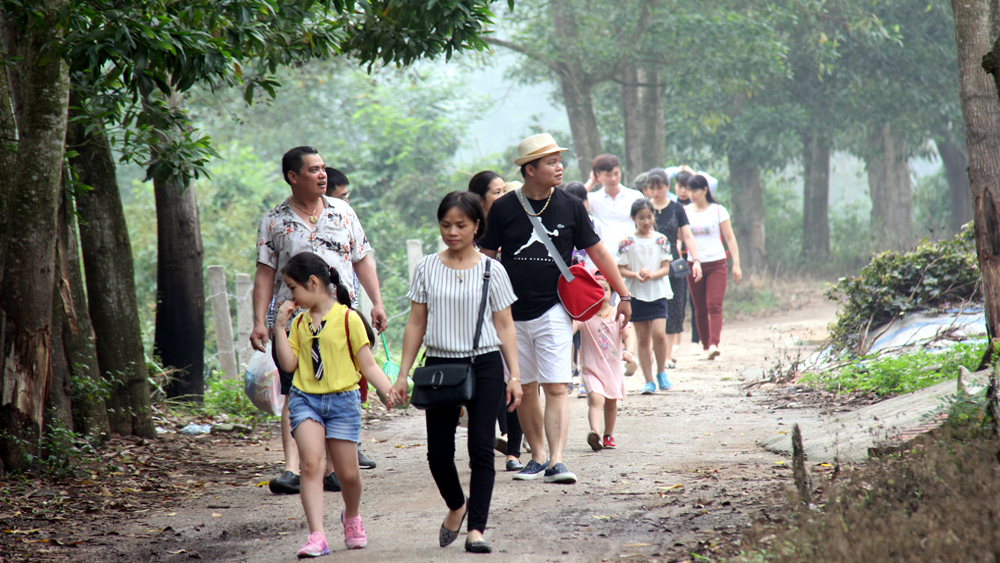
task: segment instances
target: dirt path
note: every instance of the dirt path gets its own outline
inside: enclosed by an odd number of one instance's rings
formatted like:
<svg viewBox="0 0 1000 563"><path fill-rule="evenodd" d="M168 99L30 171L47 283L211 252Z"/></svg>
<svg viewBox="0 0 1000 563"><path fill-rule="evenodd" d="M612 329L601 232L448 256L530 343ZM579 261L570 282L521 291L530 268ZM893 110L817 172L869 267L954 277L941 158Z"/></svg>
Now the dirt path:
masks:
<svg viewBox="0 0 1000 563"><path fill-rule="evenodd" d="M627 557L628 561L682 561L692 552L709 554L761 515L791 473L784 459L758 448L756 440L779 425L787 412L741 389L741 377L773 365L778 356L794 355L802 343L821 339L835 309L819 296L798 309L768 317L730 321L723 330L723 355L714 362L695 359L687 342L678 353L679 369L671 373L674 389L654 396L639 396L640 374L625 380L629 395L621 407L616 434L618 449L592 452L586 443L586 400L571 397L572 424L565 462L580 478L578 485L553 485L540 482L515 482L502 470L503 458L497 455L498 470L487 536L496 550L489 561L524 561L593 562ZM116 530L93 536L75 547L52 547L59 560L157 562L201 560L233 562L291 562L308 533L298 496L275 496L257 485L280 470L280 440L273 438L266 446L227 447L208 452L208 459L224 463L217 472L177 480L197 489L166 508L120 514ZM337 516L343 504L338 494L326 493L327 532L335 558L377 562L469 561L461 538L446 550L437 547L437 534L445 509L426 466L426 442L422 414L412 409L371 420L362 434L365 452L379 463L377 469L366 471L362 511L369 540L369 548L345 554ZM464 484L468 482L467 455L460 446L458 465Z"/></svg>

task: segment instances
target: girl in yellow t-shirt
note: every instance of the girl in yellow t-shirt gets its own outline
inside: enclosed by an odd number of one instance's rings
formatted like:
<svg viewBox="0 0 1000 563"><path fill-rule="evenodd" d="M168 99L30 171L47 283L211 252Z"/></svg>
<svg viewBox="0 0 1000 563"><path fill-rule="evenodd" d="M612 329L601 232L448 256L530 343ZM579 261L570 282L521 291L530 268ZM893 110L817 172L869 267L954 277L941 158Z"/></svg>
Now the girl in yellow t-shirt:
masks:
<svg viewBox="0 0 1000 563"><path fill-rule="evenodd" d="M359 382L362 374L381 392L387 395L389 407L399 400L389 381L375 361L370 348L374 333L361 316L350 308L350 295L340 278L339 272L314 253L304 252L293 257L283 270L284 282L291 291L292 301L285 301L277 312L275 326L285 326L296 308L306 309L293 320L288 336L282 329L274 332L277 357L283 370L294 373L293 385L288 399L292 431L298 447L301 463L301 499L310 531L307 542L298 553L299 557L315 557L330 553L323 527L323 481L326 455L330 456L341 483L345 509L341 515L347 549L358 549L366 546L367 540L359 510L362 487L357 454L361 421Z"/></svg>

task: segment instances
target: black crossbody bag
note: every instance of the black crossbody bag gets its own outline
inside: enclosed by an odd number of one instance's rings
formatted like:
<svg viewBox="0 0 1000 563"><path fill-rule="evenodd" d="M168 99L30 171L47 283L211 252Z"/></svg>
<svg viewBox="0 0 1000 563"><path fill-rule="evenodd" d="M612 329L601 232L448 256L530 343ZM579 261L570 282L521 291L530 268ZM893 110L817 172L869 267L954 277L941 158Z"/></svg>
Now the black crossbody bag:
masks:
<svg viewBox="0 0 1000 563"><path fill-rule="evenodd" d="M441 364L416 368L412 376L413 384L411 404L419 409L465 406L475 395L475 379L473 368L474 354L469 364ZM479 308L479 312L472 350L472 355L478 347L485 315L489 288L491 259L482 257L487 260L483 277L483 290Z"/></svg>

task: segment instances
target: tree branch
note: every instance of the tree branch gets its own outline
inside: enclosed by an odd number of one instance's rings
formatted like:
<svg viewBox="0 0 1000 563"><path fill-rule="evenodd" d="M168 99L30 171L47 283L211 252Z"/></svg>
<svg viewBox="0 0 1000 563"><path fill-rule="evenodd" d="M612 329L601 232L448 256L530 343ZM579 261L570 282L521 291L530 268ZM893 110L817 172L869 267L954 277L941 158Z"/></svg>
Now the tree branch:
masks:
<svg viewBox="0 0 1000 563"><path fill-rule="evenodd" d="M549 57L544 56L541 52L535 51L524 46L508 41L487 36L483 38L486 43L494 46L503 47L526 56L544 64L554 72L559 72L556 61Z"/></svg>

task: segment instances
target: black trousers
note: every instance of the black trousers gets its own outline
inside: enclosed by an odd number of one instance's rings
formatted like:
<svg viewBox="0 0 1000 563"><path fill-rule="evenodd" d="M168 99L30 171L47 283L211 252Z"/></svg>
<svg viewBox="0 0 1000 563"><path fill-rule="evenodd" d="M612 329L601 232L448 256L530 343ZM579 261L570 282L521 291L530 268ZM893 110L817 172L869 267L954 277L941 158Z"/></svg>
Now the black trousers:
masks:
<svg viewBox="0 0 1000 563"><path fill-rule="evenodd" d="M507 435L507 446L506 455L514 456L519 458L521 454L520 449L523 433L516 410L508 412L508 405L506 401L506 388L505 386L503 398L500 403L497 418L501 434Z"/></svg>
<svg viewBox="0 0 1000 563"><path fill-rule="evenodd" d="M505 390L502 361L500 351L476 356L474 364L475 384L475 398L466 406L469 415L468 444L471 472L468 511L468 530L485 531L495 478L494 456L495 422L499 406L503 401ZM460 407L428 409L425 413L428 441L428 460L431 472L441 495L450 510L457 510L464 504L465 498L455 463L455 439ZM427 357L425 365L452 363L470 363L470 358L449 358Z"/></svg>

